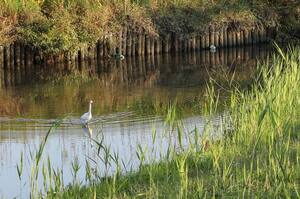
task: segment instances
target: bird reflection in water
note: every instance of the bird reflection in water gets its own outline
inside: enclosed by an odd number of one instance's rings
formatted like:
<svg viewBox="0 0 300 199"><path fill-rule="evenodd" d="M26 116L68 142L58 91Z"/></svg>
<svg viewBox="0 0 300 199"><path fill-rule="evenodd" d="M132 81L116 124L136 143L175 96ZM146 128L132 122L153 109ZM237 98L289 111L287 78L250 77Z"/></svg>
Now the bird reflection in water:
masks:
<svg viewBox="0 0 300 199"><path fill-rule="evenodd" d="M90 127L88 126L90 125L82 125L82 128L85 136L89 136L87 137L92 138L93 133L93 129Z"/></svg>

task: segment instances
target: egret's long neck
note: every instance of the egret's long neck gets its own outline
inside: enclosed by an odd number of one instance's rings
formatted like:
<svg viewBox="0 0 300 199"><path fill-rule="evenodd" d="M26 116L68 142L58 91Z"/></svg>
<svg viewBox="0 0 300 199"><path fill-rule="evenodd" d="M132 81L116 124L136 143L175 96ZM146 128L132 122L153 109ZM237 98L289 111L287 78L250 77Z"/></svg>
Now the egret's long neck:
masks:
<svg viewBox="0 0 300 199"><path fill-rule="evenodd" d="M92 107L92 103L89 103L89 112L91 115Z"/></svg>

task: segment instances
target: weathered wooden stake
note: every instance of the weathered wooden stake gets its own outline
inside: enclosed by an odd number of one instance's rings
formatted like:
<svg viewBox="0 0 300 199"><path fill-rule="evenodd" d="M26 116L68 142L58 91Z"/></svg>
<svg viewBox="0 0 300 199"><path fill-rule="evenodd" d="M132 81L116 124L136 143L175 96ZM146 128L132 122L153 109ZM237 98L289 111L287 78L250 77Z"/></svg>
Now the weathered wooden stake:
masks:
<svg viewBox="0 0 300 199"><path fill-rule="evenodd" d="M215 45L216 47L220 47L220 42L219 44L220 37L219 39L220 35L219 37L219 32L216 32L216 28L214 34L214 39Z"/></svg>
<svg viewBox="0 0 300 199"><path fill-rule="evenodd" d="M234 32L231 31L227 32L228 40L227 39L228 43L228 47L232 47L233 45L233 33Z"/></svg>
<svg viewBox="0 0 300 199"><path fill-rule="evenodd" d="M240 32L238 29L236 32L236 46L240 46L241 44L241 37Z"/></svg>
<svg viewBox="0 0 300 199"><path fill-rule="evenodd" d="M224 47L228 47L229 46L228 41L228 32L226 27L223 31L224 43Z"/></svg>
<svg viewBox="0 0 300 199"><path fill-rule="evenodd" d="M209 45L215 45L215 38L214 33L215 35L214 31L214 27L212 26L210 26L209 31Z"/></svg>
<svg viewBox="0 0 300 199"><path fill-rule="evenodd" d="M128 27L127 34L127 39L126 54L129 58L130 57L132 52L132 35L130 30Z"/></svg>
<svg viewBox="0 0 300 199"><path fill-rule="evenodd" d="M219 45L220 47L224 47L224 29L222 28L219 32Z"/></svg>
<svg viewBox="0 0 300 199"><path fill-rule="evenodd" d="M1 44L0 47L0 87L1 89L4 85L4 54L3 50L4 52L4 48Z"/></svg>
<svg viewBox="0 0 300 199"><path fill-rule="evenodd" d="M245 45L244 40L244 31L242 30L240 30L240 44L241 46Z"/></svg>
<svg viewBox="0 0 300 199"><path fill-rule="evenodd" d="M233 31L232 34L232 46L235 46L233 47L237 46L237 36L236 31Z"/></svg>

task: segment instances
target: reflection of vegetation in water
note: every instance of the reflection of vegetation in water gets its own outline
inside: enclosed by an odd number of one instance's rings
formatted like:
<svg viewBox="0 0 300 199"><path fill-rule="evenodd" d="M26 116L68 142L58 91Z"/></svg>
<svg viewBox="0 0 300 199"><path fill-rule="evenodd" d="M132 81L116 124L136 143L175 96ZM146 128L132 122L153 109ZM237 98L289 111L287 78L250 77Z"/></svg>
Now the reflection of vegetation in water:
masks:
<svg viewBox="0 0 300 199"><path fill-rule="evenodd" d="M0 92L0 115L2 116L13 115L17 115L21 114L22 110L20 100L20 98L16 96L12 96L8 95L9 94L4 91Z"/></svg>
<svg viewBox="0 0 300 199"><path fill-rule="evenodd" d="M118 155L110 153L109 149L103 145L103 141L95 141L98 148L98 159L87 162L86 171L86 181L89 186L83 186L75 182L65 190L57 177L62 179L61 172L54 176L46 176L46 180L55 179L54 184L55 189L51 188L47 194L48 198L60 197L65 198L72 198L76 197L85 198L99 197L118 198L147 197L145 198L166 197L178 198L245 197L295 198L299 196L299 154L300 150L299 141L299 111L300 106L299 95L300 91L299 48L288 50L289 54L284 54L279 50L280 56L273 58L271 62L264 64L256 85L249 91L244 92L237 89L232 91L229 104L230 116L220 124L223 129L224 137L220 140L209 138L208 134L213 130L209 120L201 137L197 129L188 135L191 140L189 146L183 147L182 143L183 129L180 122L174 120L176 112L171 109L168 122L174 123L175 127L173 133L177 133L177 141L174 146L171 142L168 149L160 162L153 161L145 166L146 148L139 146L137 150L137 156L141 164L137 172L131 172L124 176L120 175L122 164ZM113 175L101 177L97 170L97 161L101 161L107 166L114 164L116 169ZM213 88L209 88L207 106L209 111L214 114L212 108L218 105ZM156 133L154 130L152 138L155 143ZM78 167L73 167L75 174Z"/></svg>
<svg viewBox="0 0 300 199"><path fill-rule="evenodd" d="M83 73L78 73L73 75L60 77L49 83L40 84L39 86L30 86L19 87L18 90L11 88L1 91L6 96L0 99L6 101L0 104L3 116L41 117L53 118L68 114L73 114L77 115L86 109L86 103L91 99L95 100L94 115L122 111L134 111L145 114L160 114L169 106L167 105L176 99L180 107L187 112L196 112L193 110L200 110L192 103L200 100L207 81L209 81L209 77L215 79L224 87L226 87L226 78L234 74L235 82L244 81L249 81L250 76L243 76L244 71L239 71L235 73L228 71L224 72L224 70L230 70L225 66L223 67L219 66L218 70L207 68L199 69L192 73L181 72L177 74L162 75L164 86L149 84L147 78L144 78L142 83L138 86L117 84L111 82L111 77L108 73L98 77L92 76L92 78ZM175 80L180 82L175 85L168 82L174 82ZM252 68L246 74L253 73ZM193 84L192 87L185 88L189 84ZM178 84L183 88L175 88ZM244 66L244 70L249 67ZM209 76L206 72L209 71Z"/></svg>

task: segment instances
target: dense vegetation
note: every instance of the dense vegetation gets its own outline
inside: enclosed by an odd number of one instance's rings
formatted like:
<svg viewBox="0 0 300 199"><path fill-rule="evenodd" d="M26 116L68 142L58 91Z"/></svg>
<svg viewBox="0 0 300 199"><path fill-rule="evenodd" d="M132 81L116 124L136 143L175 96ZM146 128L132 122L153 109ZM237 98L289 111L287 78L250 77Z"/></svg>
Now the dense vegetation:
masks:
<svg viewBox="0 0 300 199"><path fill-rule="evenodd" d="M210 1L208 0L165 0L163 1L151 0L60 0L0 0L0 44L6 44L18 40L34 46L46 52L56 52L70 50L76 50L94 43L100 38L108 34L115 34L125 25L133 28L140 27L135 31L141 31L141 28L151 34L155 35L158 33L170 32L183 33L200 33L212 24L220 28L225 26L231 28L244 28L258 26L277 26L281 23L282 9L283 3L277 3L273 0L265 1L225 0ZM293 31L299 28L299 6L293 1L284 1L290 3L283 9L288 9L289 13L282 21L285 21L288 26L282 26L287 31Z"/></svg>

